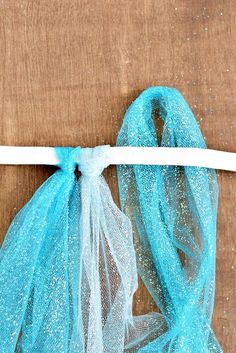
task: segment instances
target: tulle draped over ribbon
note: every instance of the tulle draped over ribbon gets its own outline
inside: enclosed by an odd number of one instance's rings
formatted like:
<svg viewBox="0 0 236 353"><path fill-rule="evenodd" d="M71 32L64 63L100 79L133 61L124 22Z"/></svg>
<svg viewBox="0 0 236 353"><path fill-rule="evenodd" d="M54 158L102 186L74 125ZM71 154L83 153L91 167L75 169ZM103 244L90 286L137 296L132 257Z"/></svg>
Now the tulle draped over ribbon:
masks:
<svg viewBox="0 0 236 353"><path fill-rule="evenodd" d="M167 326L157 332L157 337L140 349L139 353L163 352L170 353L218 353L222 351L210 326L211 322L214 300L215 278L216 224L217 216L218 188L216 172L210 169L197 167L120 165L118 169L119 188L122 210L131 218L134 234L134 242L137 259L138 271L161 313L160 327ZM163 127L160 147L186 147L207 148L192 111L182 96L177 90L166 87L151 87L146 90L131 104L126 113L117 140L117 146L158 146L157 134L153 118L154 111L158 110L159 115L163 121Z"/></svg>

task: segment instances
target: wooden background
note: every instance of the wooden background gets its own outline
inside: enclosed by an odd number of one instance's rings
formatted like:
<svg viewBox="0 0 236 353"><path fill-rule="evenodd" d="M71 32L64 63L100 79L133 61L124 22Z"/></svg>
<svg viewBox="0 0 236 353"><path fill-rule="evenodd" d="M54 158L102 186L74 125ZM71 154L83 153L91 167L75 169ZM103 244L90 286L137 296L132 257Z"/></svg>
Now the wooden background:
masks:
<svg viewBox="0 0 236 353"><path fill-rule="evenodd" d="M94 146L100 144L115 144L116 136L121 125L124 112L133 99L148 85L169 85L179 89L192 107L209 147L217 149L236 152L235 138L236 124L236 63L235 46L236 30L235 24L236 6L235 0L126 0L93 0L89 1L61 0L0 0L0 145L37 145L41 146L70 145ZM217 284L213 327L226 353L236 352L234 344L236 319L235 306L235 289L236 213L235 209L236 193L236 173L219 171L220 196L217 243ZM0 166L1 189L0 194L1 240L15 214L31 196L36 189L55 169L51 167L35 166ZM135 299L134 307L135 313L146 312L153 304L141 284ZM110 167L105 173L117 203L115 167Z"/></svg>

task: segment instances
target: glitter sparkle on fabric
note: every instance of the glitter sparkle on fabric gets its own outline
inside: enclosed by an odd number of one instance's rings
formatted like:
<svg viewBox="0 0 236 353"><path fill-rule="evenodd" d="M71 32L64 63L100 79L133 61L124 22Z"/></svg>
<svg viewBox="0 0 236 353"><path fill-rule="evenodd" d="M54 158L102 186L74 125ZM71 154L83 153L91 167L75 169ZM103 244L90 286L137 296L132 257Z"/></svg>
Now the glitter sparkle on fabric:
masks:
<svg viewBox="0 0 236 353"><path fill-rule="evenodd" d="M121 211L115 204L108 186L101 172L108 166L107 145L93 148L56 148L60 169L44 182L13 220L6 234L0 253L0 353L193 353L223 353L221 348L211 328L215 285L215 259L218 188L215 170L199 167L121 165L117 167L121 207ZM161 145L167 147L190 147L207 148L193 114L185 100L177 90L165 87L149 87L133 102L127 111L117 141L118 146L158 146L156 129L152 117L153 109L158 109L164 122ZM138 272L142 278L156 305L161 311L133 317L132 300L138 285ZM77 166L81 173L78 181L74 173Z"/></svg>

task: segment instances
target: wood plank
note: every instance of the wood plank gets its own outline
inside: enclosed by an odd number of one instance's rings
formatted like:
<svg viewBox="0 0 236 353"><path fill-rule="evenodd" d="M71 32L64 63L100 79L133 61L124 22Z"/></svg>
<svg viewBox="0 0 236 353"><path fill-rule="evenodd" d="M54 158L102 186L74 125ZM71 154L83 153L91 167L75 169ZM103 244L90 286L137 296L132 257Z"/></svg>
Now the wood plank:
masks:
<svg viewBox="0 0 236 353"><path fill-rule="evenodd" d="M114 144L124 112L133 99L145 88L151 85L164 85L176 87L183 93L195 113L209 147L222 150L235 151L236 109L235 41L236 31L235 21L236 9L234 0L180 0L167 1L144 0L114 1L38 0L0 1L0 144L11 145L71 145L94 146L100 144ZM235 201L236 177L234 173L219 172L220 194L218 227L217 282L213 327L225 351L234 353L233 339L236 321L235 306L235 272L236 230ZM1 236L2 240L12 218L38 187L56 168L36 166L0 166L1 190L0 194ZM154 306L141 284L134 307L136 313L147 311ZM115 167L111 167L105 173L118 204Z"/></svg>

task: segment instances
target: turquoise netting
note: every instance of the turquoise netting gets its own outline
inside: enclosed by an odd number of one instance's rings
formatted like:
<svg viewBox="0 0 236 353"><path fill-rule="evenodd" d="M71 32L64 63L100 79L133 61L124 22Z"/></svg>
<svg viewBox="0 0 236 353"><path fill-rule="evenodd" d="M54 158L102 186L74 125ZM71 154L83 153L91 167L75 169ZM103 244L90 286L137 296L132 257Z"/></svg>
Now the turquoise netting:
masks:
<svg viewBox="0 0 236 353"><path fill-rule="evenodd" d="M108 164L106 145L94 148L55 148L60 161L58 170L40 187L12 221L4 240L0 253L0 353L217 353L222 352L211 328L215 282L215 246L218 190L215 170L193 167L126 165L118 166L118 178L122 212L114 203L108 186L101 173ZM158 146L155 127L152 116L154 110L158 108L164 123L161 146L173 146L207 148L191 110L178 91L163 87L151 87L143 92L131 105L127 111L117 141L117 146ZM160 311L133 317L132 300L138 284L137 277L138 271ZM78 180L74 172L79 159L78 167L82 174Z"/></svg>
<svg viewBox="0 0 236 353"><path fill-rule="evenodd" d="M138 270L146 286L160 311L160 329L156 338L139 350L139 353L173 353L213 353L222 351L210 327L214 302L216 227L218 192L217 178L214 170L197 167L123 165L118 167L119 186L122 210L131 218L134 234L134 243L137 256ZM125 146L158 146L157 134L152 115L157 108L164 123L160 147L186 147L207 148L191 109L178 91L174 89L165 87L150 87L141 94L131 105L125 115L122 127L118 136L117 145Z"/></svg>

